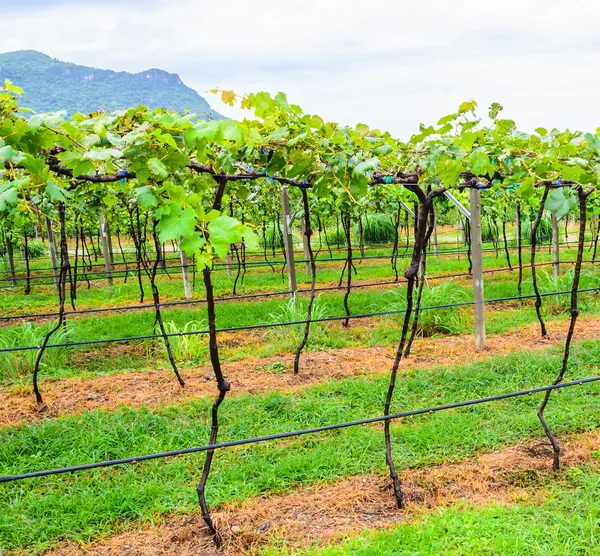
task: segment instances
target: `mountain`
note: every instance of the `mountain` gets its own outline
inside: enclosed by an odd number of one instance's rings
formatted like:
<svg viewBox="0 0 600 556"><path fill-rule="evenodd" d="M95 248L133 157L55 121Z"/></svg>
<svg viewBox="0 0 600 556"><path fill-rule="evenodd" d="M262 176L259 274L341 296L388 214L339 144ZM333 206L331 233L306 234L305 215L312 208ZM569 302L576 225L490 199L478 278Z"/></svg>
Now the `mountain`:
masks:
<svg viewBox="0 0 600 556"><path fill-rule="evenodd" d="M24 90L21 101L22 106L30 108L39 113L66 110L70 115L79 112L87 114L100 109L104 109L110 112L118 109L124 109L142 104L154 108L161 107L182 112L186 109L205 118L221 119L223 117L212 110L207 101L194 90L184 84L178 76L159 69L151 69L138 73L119 72L94 68L61 61L34 50L23 50L0 54L0 85L6 78Z"/></svg>

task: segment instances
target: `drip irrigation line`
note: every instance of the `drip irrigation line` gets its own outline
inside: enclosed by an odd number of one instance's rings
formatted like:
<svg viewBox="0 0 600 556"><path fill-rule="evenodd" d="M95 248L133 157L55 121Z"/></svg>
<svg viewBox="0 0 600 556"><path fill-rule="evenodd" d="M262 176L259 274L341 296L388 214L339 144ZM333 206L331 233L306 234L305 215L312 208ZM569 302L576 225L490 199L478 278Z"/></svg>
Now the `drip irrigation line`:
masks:
<svg viewBox="0 0 600 556"><path fill-rule="evenodd" d="M79 276L78 277L77 282L87 282L89 277L93 281L106 280L107 272L103 271L96 271L94 272L88 272ZM124 269L113 269L110 273L114 277L118 277L125 274L132 275L135 273L135 269L130 268L128 269L122 268ZM32 281L36 281L36 285L46 285L40 280L48 280L49 278L53 278L53 275L32 275L28 278ZM176 265L168 265L157 270L157 274L167 274L169 270L181 269L183 265L180 264ZM27 280L27 277L23 276L21 277L17 276L15 280L20 281ZM1 278L0 282L10 281L10 278ZM115 266L122 265L125 263L115 263ZM78 271L83 272L83 267L79 267Z"/></svg>
<svg viewBox="0 0 600 556"><path fill-rule="evenodd" d="M259 261L247 261L246 266L252 268L265 268L285 264L284 260L261 260ZM77 282L102 281L106 279L106 272L96 271L78 276ZM54 276L49 274L37 276L32 274L29 278L34 285L54 285ZM371 260L389 260L392 255L379 255L356 257L356 261ZM468 254L468 250L438 250L438 256ZM324 264L335 262L346 262L346 257L337 257L333 258L324 258L319 261L314 261ZM213 271L218 271L227 270L230 264L223 262L215 262L213 265ZM113 277L119 277L134 272L130 269L116 269L112 271ZM0 282L26 281L28 277L22 276L17 276L13 279L12 277L0 278ZM182 269L182 264L176 265L168 265L166 270L160 269L157 274L168 274L168 270L173 270ZM576 240L571 242L570 241L559 243L559 247L566 247L577 244ZM412 257L411 252L396 255L400 259ZM311 261L303 259L296 259L294 264L299 265L304 264ZM481 252L496 252L496 248L485 248ZM0 286L0 289L14 289L12 285ZM115 266L123 266L125 263L115 263ZM515 250L519 247L508 247L509 250ZM540 250L549 245L539 245ZM5 271L4 274L9 274L9 271ZM131 264L135 264L134 260Z"/></svg>
<svg viewBox="0 0 600 556"><path fill-rule="evenodd" d="M117 266L123 266L126 264L134 265L137 261L134 259L123 261L123 260L112 263L113 268ZM104 262L100 263L93 263L90 265L86 263L84 266L86 268L105 268ZM31 269L32 272L39 271L50 271L54 268L50 266L48 267L43 267L35 268L35 267ZM180 261L179 255L174 257L166 257L164 261ZM0 274L6 274L10 272L10 270L0 271ZM34 259L30 259L30 263L33 261L40 261L40 258L36 258ZM25 259L20 259L20 261L15 260L15 262L25 262ZM69 253L69 255L74 257L74 253ZM118 251L117 253L112 253L118 255ZM103 260L103 257L100 258Z"/></svg>
<svg viewBox="0 0 600 556"><path fill-rule="evenodd" d="M304 429L236 440L194 447L105 461L100 462L13 475L0 476L0 483L5 483L29 479L76 472L120 465L133 464L144 461L178 456L218 449L224 449L233 447L289 438L359 426L428 414L519 397L593 383L600 381L600 376L595 376L563 383L531 388L514 392L506 393L420 409L406 411L385 416L380 416Z"/></svg>
<svg viewBox="0 0 600 556"><path fill-rule="evenodd" d="M55 348L65 348L92 345L98 345L112 343L125 343L134 341L198 335L204 335L209 333L209 329L162 334L153 334L127 337L90 340L75 342L66 342L46 345L46 349ZM219 328L215 331L218 333L266 329L297 325L306 325L305 319L298 321L291 321ZM401 314L405 313L406 309L399 309L370 313L365 313L347 316L322 317L313 319L312 322L332 322L350 319L360 319ZM474 305L474 301L465 301L456 303L422 307L419 311L448 309ZM488 304L535 298L535 294L516 296L483 300ZM0 354L5 353L38 350L42 346L21 346L0 349ZM542 297L571 294L571 290L566 291L542 293ZM577 293L600 292L600 287L579 289Z"/></svg>
<svg viewBox="0 0 600 556"><path fill-rule="evenodd" d="M154 304L138 304L134 305L115 307L107 307L73 310L64 312L64 316L75 315L153 309ZM239 300L269 297L276 297L293 294L292 290L281 290L270 292L261 292L214 298L216 302L239 301ZM0 322L12 320L44 318L57 316L59 312L48 312L44 313L35 313L0 316ZM405 279L353 284L350 289L375 287L387 285L396 285L406 283ZM183 300L160 303L161 307L183 306L201 304L206 303L206 299L198 299L194 300ZM451 279L472 276L467 272L460 273L426 276L426 281L432 281L444 279ZM507 272L516 272L516 268L503 267L483 270L484 274ZM318 292L345 290L348 286L324 286L314 290ZM549 261L536 263L535 267L552 266L554 262ZM310 293L310 288L296 289L297 294ZM564 265L573 264L577 261L560 261ZM581 262L592 264L596 262L585 260Z"/></svg>
<svg viewBox="0 0 600 556"><path fill-rule="evenodd" d="M393 248L393 241L373 241L365 244L365 250L380 250L384 248ZM458 241L438 241L438 247L448 245L458 246L464 242ZM255 256L263 260L263 255L262 251L248 251L246 256ZM494 242L490 240L481 242L484 244L492 244L492 246L484 250L496 251L496 247L493 246ZM304 251L301 248L303 244L301 241L294 241L293 245L300 247L296 251L300 253ZM51 261L50 257L37 257L29 261ZM338 247L334 246L330 247L332 251L342 251L346 249L346 245ZM95 263L86 266L87 268L94 267L104 267L104 263ZM26 259L22 257L13 257L13 262L25 262ZM537 236L540 241L551 239L551 235ZM165 258L166 261L180 259L178 254L174 256ZM573 244L577 244L577 241L559 243L560 245ZM538 246L543 247L547 247L550 245L538 242ZM52 267L44 267L36 270L52 270ZM129 264L135 264L135 259L125 261ZM352 246L360 246L359 242L352 242ZM528 247L531 243L522 243L522 247ZM8 274L10 270L3 270L0 274ZM117 262L113 265L122 265L126 262ZM179 251L169 251L170 254L179 253ZM515 241L515 238L511 238L507 241ZM130 254L135 252L133 248ZM127 248L123 250L128 253ZM70 249L70 254L75 255L71 253L72 249ZM218 263L222 265L227 263ZM498 246L498 250L502 249Z"/></svg>
<svg viewBox="0 0 600 556"><path fill-rule="evenodd" d="M145 309L154 309L154 304L139 304L137 305L84 309L72 311L65 311L65 316L71 315L96 313L105 312L114 312ZM282 291L246 294L215 298L215 302L220 301L239 300L249 298L254 298L284 295L290 295L292 291ZM0 321L33 318L39 318L57 316L58 312L48 312L46 313L37 313L8 316L0 316ZM206 299L200 299L198 300L185 300L165 302L160 303L161 308L165 307L197 304L206 303Z"/></svg>

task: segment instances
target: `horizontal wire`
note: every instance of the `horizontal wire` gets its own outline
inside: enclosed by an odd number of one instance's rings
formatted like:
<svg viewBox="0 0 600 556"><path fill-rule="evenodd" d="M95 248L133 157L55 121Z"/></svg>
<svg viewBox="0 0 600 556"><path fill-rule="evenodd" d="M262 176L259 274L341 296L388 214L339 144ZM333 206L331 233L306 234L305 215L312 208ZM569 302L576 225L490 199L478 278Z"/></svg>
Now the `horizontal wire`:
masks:
<svg viewBox="0 0 600 556"><path fill-rule="evenodd" d="M209 329L204 330L184 331L174 333L145 335L80 341L76 342L68 342L46 345L46 349L75 347L89 345L98 345L112 343L123 343L140 340L151 340L155 339L209 334ZM399 309L385 311L344 316L324 317L312 319L311 323L326 322L331 322L349 319L349 320L370 318L380 316L387 316L406 313L406 309ZM306 325L306 320L292 321L239 326L218 328L216 333L275 328L297 325ZM472 300L463 302L425 307L421 307L419 311L441 309L447 309L475 305ZM483 300L488 304L535 298L535 294L516 296ZM0 349L0 353L5 353L38 350L42 346L20 346ZM541 293L541 297L570 294L571 290L555 292ZM600 287L576 290L580 293L591 292L600 292Z"/></svg>
<svg viewBox="0 0 600 556"><path fill-rule="evenodd" d="M83 266L79 268L82 273L78 274L77 281L79 283L90 281L100 281L105 280L107 275L118 278L124 275L136 276L136 269L116 269L109 272L83 272ZM248 261L240 267L253 268L263 268L288 264L285 260L270 260L266 261ZM35 285L54 285L54 274L46 274L44 275L30 275L29 280ZM392 258L391 254L387 255L362 256L354 257L355 262L366 260L386 260ZM467 249L438 251L436 257L454 255L469 254ZM237 267L237 263L216 262L213 266L213 271L221 271L233 267ZM346 256L326 259L315 259L315 263L324 264L331 262L341 262L346 261ZM27 280L26 275L13 277L0 278L0 282L22 282ZM170 270L178 270L187 265L167 265L167 270L159 267L158 274L163 275ZM491 247L482 249L482 253L496 252L500 253L505 247ZM567 247L578 244L576 240L559 243L559 247ZM394 256L394 258L402 259L412 257L412 253L406 252ZM305 264L311 261L304 259L295 259L295 265ZM517 246L509 246L507 250L512 251L517 250ZM11 289L16 286L0 286L0 289ZM540 244L538 249L551 246ZM114 263L121 266L125 263ZM194 266L190 262L187 267ZM529 247L528 244L521 247Z"/></svg>
<svg viewBox="0 0 600 556"><path fill-rule="evenodd" d="M154 308L154 304L138 304L134 305L115 307L105 307L65 311L64 316L107 312L114 312ZM402 278L398 280L354 284L350 286L330 286L315 288L315 292L319 292L373 287L406 283L406 279ZM216 302L222 302L246 299L283 296L292 294L292 290L280 290L272 292L261 292L214 298ZM54 312L19 314L15 315L0 315L0 322L11 320L43 318L57 316L59 312ZM205 298L193 300L180 300L160 303L161 307L202 304L207 302ZM428 281L443 279L450 279L471 276L469 272L450 274L425 276ZM515 267L503 267L482 270L484 274L517 271ZM549 261L536 263L535 267L551 266L557 263ZM310 293L312 289L297 289L295 293ZM563 260L558 264L575 264L575 260ZM581 263L590 264L596 264L595 260L585 260ZM531 264L523 265L524 269L530 268Z"/></svg>
<svg viewBox="0 0 600 556"><path fill-rule="evenodd" d="M433 413L512 398L587 384L600 381L600 376L596 376L559 384L555 384L475 399L421 409L407 411L391 415L374 417L299 430L218 443L195 447L100 462L88 464L46 470L15 475L0 476L0 483L5 483L40 477L69 473L100 468L141 462L156 459L179 456L211 450L224 449L238 446L307 435L357 426L381 422L391 421L403 418Z"/></svg>

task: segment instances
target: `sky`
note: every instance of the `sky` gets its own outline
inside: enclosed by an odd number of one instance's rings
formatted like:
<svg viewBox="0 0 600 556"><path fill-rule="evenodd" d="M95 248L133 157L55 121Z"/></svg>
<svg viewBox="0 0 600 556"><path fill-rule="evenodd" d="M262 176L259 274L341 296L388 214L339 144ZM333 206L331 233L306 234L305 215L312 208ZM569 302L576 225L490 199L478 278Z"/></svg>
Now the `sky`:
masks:
<svg viewBox="0 0 600 556"><path fill-rule="evenodd" d="M217 87L243 93L263 91L286 92L289 100L328 120L350 125L362 122L404 139L418 130L419 123L433 124L443 115L453 112L463 100L475 99L483 112L494 100L505 106L504 116L515 119L520 130L530 131L538 127L595 130L600 124L600 5L590 0L457 0L453 2L433 0L319 0L35 0L0 0L0 52L32 48L65 61L120 71L138 72L155 67L177 74L223 114L238 118L239 112L220 103L208 90Z"/></svg>

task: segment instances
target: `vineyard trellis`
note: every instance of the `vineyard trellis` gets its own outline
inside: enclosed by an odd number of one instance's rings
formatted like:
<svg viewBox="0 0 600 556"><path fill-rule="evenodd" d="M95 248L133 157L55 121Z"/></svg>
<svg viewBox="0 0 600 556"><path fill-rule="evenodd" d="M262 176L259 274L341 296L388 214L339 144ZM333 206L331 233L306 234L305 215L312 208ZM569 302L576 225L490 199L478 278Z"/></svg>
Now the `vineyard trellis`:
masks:
<svg viewBox="0 0 600 556"><path fill-rule="evenodd" d="M240 98L230 91L221 92L223 100L249 110L253 116L243 120L201 121L195 116L139 107L115 113L78 114L68 120L63 113L25 116L17 101L22 90L7 81L0 91L0 223L8 250L11 287L16 284L12 237L16 230L23 230L46 223L59 301L58 323L49 329L42 345L27 347L38 351L33 377L36 402L44 404L38 380L43 351L54 346L50 339L66 318L67 280L72 312L76 312L78 257L81 247L81 270L88 285L93 263L101 253L102 232L90 222L102 219L105 226L128 231L135 242L135 270L140 292L140 305L144 303L143 273L150 282L155 317L161 333L138 338L163 338L174 373L183 386L162 319L160 296L156 279L159 268L168 274L164 244L174 241L202 275L209 328L189 333L207 333L217 392L211 411L211 431L208 445L195 450L207 452L197 491L202 515L217 545L221 535L211 518L205 494L215 450L236 443L218 443L219 409L231 387L221 369L218 332L267 326L217 328L213 275L217 259L225 259L235 245L243 245L237 268L246 271L246 249L259 247L253 221L262 224L265 265L269 265L266 246L266 210L277 211L273 204L280 186L286 185L303 221L303 243L311 276L307 314L303 321L304 331L293 362L295 375L310 333L313 320L317 267L311 243L313 213L319 217L334 212L345 231L346 249L345 322L373 315L350 315L348 297L352 290L353 254L349 231L353 215L359 227L359 261L365 259L362 214L371 202L394 213L395 232L391 264L398 282L400 208L415 203L414 239L404 277L406 284L406 309L376 314L405 314L384 406L384 416L363 422L384 421L385 452L397 506L403 507L403 492L393 460L390 421L424 411L391 413L399 363L408 353L417 328L421 305L427 250L436 226L434 205L446 192L465 202L471 189L481 192L482 209L505 215L515 209L517 217L518 300L532 296L522 296L523 262L522 215L538 210L531 231L531 267L535 302L542 335L547 334L541 311L542 294L537 287L535 253L540 223L545 209L565 215L575 204L579 208L577 250L570 299L571 317L562 364L553 385L505 395L509 397L534 392L546 393L537 415L553 449L553 469L560 466L560 447L544 416L553 389L598 380L598 377L564 384L578 313L578 297L588 213L597 214L600 161L600 135L538 128L531 134L520 133L514 120L500 118L501 106L494 102L485 118L478 116L475 101L464 102L456 112L440 119L436 126L423 126L406 143L363 124L350 128L302 112L301 108L288 102L285 95L251 94ZM71 267L67 235L73 220L76 240L75 267ZM504 219L502 229L507 265L512 269ZM351 425L347 423L296 433L284 433L276 438ZM278 211L272 227L284 244ZM26 256L26 288L31 288L33 276ZM466 231L467 253L470 259L471 245L468 223ZM146 244L149 236L155 252L151 261ZM106 272L116 276L105 253ZM54 224L59 223L59 245L54 238ZM284 252L283 268L292 261ZM410 230L405 221L408 251ZM595 261L597 236L592 238ZM483 402L472 400L451 407ZM99 231L95 244L92 229ZM108 343L100 339L86 344Z"/></svg>

